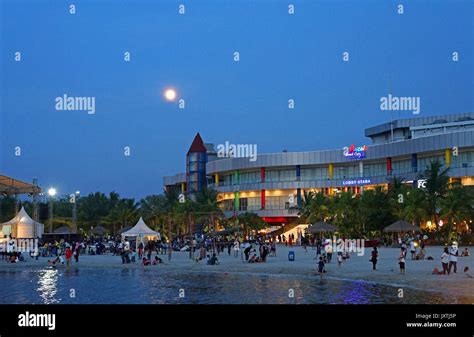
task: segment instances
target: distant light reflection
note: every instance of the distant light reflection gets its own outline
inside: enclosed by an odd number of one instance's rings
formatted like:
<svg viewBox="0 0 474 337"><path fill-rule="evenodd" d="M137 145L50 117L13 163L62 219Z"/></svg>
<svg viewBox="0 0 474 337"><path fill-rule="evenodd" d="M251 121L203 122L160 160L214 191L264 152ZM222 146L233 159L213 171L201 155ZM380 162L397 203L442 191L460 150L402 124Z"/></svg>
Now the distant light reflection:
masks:
<svg viewBox="0 0 474 337"><path fill-rule="evenodd" d="M59 303L59 300L55 298L58 290L58 285L57 287L59 271L55 269L45 270L40 272L38 282L39 287L37 289L41 298L42 298L44 304Z"/></svg>

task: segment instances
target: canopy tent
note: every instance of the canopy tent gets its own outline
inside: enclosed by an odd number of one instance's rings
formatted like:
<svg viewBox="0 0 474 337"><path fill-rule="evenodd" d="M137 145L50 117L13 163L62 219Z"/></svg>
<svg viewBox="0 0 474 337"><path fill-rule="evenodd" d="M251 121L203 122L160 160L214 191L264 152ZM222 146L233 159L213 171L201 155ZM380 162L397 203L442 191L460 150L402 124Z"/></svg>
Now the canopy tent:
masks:
<svg viewBox="0 0 474 337"><path fill-rule="evenodd" d="M308 230L312 233L334 232L335 232L337 228L334 226L328 223L324 222L317 222L308 227Z"/></svg>
<svg viewBox="0 0 474 337"><path fill-rule="evenodd" d="M417 226L411 224L403 220L399 220L384 228L383 231L384 232L398 233L403 232L421 232L421 229Z"/></svg>
<svg viewBox="0 0 474 337"><path fill-rule="evenodd" d="M14 218L7 222L0 224L0 232L1 237L3 237L11 234L13 238L20 239L32 238L39 237L41 238L44 232L44 225L40 223L35 221L31 218L23 207Z"/></svg>
<svg viewBox="0 0 474 337"><path fill-rule="evenodd" d="M161 236L159 232L154 231L148 227L142 218L141 216L140 218L136 225L129 230L125 232L124 231L121 235L123 239L127 237L132 237L136 238L136 249L138 246L139 242L144 242L145 239L149 240L152 239L160 240Z"/></svg>

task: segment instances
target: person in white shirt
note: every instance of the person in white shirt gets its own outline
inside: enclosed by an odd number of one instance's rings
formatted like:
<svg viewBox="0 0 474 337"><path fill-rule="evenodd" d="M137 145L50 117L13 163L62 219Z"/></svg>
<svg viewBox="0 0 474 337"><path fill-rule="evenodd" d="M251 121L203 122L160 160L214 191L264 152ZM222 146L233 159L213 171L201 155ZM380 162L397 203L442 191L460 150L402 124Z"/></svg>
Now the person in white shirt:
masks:
<svg viewBox="0 0 474 337"><path fill-rule="evenodd" d="M441 260L443 269L443 274L448 274L449 276L449 271L448 266L450 257L448 249L448 247L446 247L445 246L444 251L441 256Z"/></svg>
<svg viewBox="0 0 474 337"><path fill-rule="evenodd" d="M448 274L450 274L451 270L451 269L454 265L453 272L456 273L457 271L457 264L458 248L456 243L454 241L453 243L449 250L449 261Z"/></svg>
<svg viewBox="0 0 474 337"><path fill-rule="evenodd" d="M238 253L240 249L240 245L238 240L235 240L233 246L234 253L234 257L236 258L238 257Z"/></svg>

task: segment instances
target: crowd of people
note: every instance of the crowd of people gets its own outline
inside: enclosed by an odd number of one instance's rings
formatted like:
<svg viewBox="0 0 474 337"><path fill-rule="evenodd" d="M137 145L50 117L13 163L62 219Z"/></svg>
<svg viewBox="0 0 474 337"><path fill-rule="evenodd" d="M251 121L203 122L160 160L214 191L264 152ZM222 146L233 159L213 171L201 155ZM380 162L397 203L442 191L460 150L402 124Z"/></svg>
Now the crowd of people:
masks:
<svg viewBox="0 0 474 337"><path fill-rule="evenodd" d="M106 253L110 253L115 256L120 256L122 264L126 264L140 262L143 266L158 265L164 263L160 255L170 255L171 251L186 251L193 250L194 261L199 262L205 260L207 265L220 265L219 254L226 254L230 257L239 258L245 263L265 263L269 257L276 257L278 244L292 247L295 243L295 234L286 235L280 234L278 235L260 235L243 238L237 235L226 235L211 237L194 237L192 243L184 236L175 237L170 243L165 240L140 242L130 242L123 238L101 237L96 239L90 238L69 242L63 239L50 242L40 243L39 248L28 253L32 258L47 257L48 264L54 267L65 265L70 266L73 262L78 263L81 255L100 255ZM333 252L333 247L331 239L321 237L300 235L298 240L306 253L308 246L316 251L316 269L322 280L326 270L327 265L332 263L333 254L339 268L352 256L345 250ZM408 258L413 261L434 260L433 256L427 256L425 245L426 236L416 235L397 238L400 249L397 259L400 273L404 276ZM457 261L459 257L471 256L468 247L460 251L456 241L444 247L439 258L442 266L434 268L433 274L442 275L449 275L458 273ZM0 244L0 258L10 263L17 263L25 261L25 254L7 245L8 251ZM376 271L379 258L379 249L374 245L369 256L373 271Z"/></svg>

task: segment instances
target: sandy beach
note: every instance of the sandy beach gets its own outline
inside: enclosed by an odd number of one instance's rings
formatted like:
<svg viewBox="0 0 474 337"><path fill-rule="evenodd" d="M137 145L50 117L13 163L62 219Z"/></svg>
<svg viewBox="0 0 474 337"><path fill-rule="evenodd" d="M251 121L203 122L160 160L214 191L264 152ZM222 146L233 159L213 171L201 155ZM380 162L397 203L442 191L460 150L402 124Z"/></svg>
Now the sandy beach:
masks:
<svg viewBox="0 0 474 337"><path fill-rule="evenodd" d="M437 275L431 274L435 266L441 269L440 256L442 252L442 247L427 247L427 256L432 256L435 260L428 260L412 261L408 255L407 259L405 276L400 274L397 258L400 250L396 248L379 248L379 259L376 272L372 270L372 265L369 261L371 249L365 249L365 255L359 257L355 253L339 267L334 256L332 262L326 265L327 274L325 276L326 282L333 280L357 280L390 286L403 289L408 288L441 293L459 299L461 303L474 303L474 279L463 273L464 267L468 266L473 276L474 260L473 256L458 258L458 274L444 275ZM159 255L166 262L162 265L144 267L139 263L122 264L119 256L114 256L110 254L93 256L87 255L80 256L79 263L72 262L72 267L77 268L85 267L90 268L163 268L169 270L185 270L191 273L233 273L275 275L283 275L297 279L301 277L314 277L315 281L319 281L319 276L315 276L316 268L316 250L309 248L305 251L301 246L286 247L280 244L277 248L277 256L268 258L266 263L247 264L243 262L239 254L238 258L228 255L227 250L219 255L220 265L209 266L203 261L197 263L190 260L188 252L173 252L171 262L168 262L168 255ZM47 258L42 257L38 261L28 258L26 262L10 264L0 260L0 269L6 270L35 269L45 268L47 264ZM295 261L288 261L288 254L290 250L295 252Z"/></svg>

